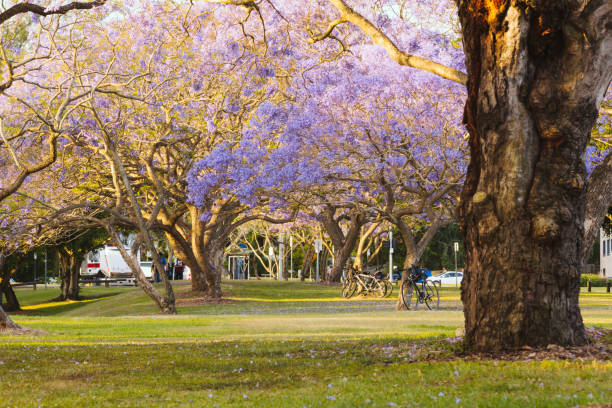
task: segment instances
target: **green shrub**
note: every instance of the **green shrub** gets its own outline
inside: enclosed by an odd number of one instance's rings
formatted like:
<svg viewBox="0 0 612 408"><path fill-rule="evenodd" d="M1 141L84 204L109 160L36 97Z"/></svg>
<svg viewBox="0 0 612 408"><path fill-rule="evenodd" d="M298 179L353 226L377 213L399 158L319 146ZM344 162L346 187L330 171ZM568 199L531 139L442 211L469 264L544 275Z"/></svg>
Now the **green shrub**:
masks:
<svg viewBox="0 0 612 408"><path fill-rule="evenodd" d="M580 284L583 288L587 286L587 281L591 280L590 281L592 287L605 287L608 280L607 278L599 276L600 275L590 274L582 274L580 277Z"/></svg>

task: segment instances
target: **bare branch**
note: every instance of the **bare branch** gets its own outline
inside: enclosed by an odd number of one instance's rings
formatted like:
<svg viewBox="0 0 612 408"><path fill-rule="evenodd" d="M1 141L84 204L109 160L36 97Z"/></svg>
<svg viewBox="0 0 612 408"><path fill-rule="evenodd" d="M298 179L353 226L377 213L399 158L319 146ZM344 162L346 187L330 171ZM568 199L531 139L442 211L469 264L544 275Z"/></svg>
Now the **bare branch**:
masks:
<svg viewBox="0 0 612 408"><path fill-rule="evenodd" d="M348 21L343 18L339 18L330 23L326 31L316 36L314 36L310 39L307 41L312 44L313 43L321 41L329 37L336 26L337 26L346 22Z"/></svg>
<svg viewBox="0 0 612 408"><path fill-rule="evenodd" d="M48 9L45 7L27 2L17 3L0 14L0 25L4 23L16 15L28 13L33 13L41 16L45 16L57 14L65 14L72 10L81 10L90 9L105 4L106 0L97 0L89 2L72 2L64 5L56 9Z"/></svg>

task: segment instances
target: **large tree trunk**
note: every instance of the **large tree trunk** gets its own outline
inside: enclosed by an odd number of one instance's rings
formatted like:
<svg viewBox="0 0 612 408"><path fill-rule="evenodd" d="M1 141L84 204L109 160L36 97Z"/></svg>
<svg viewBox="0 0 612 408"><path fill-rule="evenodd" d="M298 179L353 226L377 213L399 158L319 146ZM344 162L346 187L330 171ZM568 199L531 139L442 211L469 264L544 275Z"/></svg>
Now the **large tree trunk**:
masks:
<svg viewBox="0 0 612 408"><path fill-rule="evenodd" d="M345 245L339 246L334 245L334 254L332 267L331 272L329 278L330 282L338 282L342 276L343 271L347 266L348 262L350 259L351 253L354 247L355 241L349 242Z"/></svg>
<svg viewBox="0 0 612 408"><path fill-rule="evenodd" d="M13 322L3 309L1 305L0 306L0 331L10 329L20 329L20 326Z"/></svg>
<svg viewBox="0 0 612 408"><path fill-rule="evenodd" d="M314 246L315 245L312 244L308 245L308 249L305 254L303 260L301 281L305 280L307 276L310 276L311 271L314 260L315 253Z"/></svg>
<svg viewBox="0 0 612 408"><path fill-rule="evenodd" d="M81 266L82 258L75 256L71 257L70 272L70 278L68 292L68 298L72 300L76 300L80 299L79 290L80 266Z"/></svg>
<svg viewBox="0 0 612 408"><path fill-rule="evenodd" d="M79 288L80 266L82 261L81 257L76 255L81 252L67 249L60 248L57 252L60 263L61 275L60 295L56 298L57 300L64 301L68 299L75 300L79 300Z"/></svg>
<svg viewBox="0 0 612 408"><path fill-rule="evenodd" d="M326 231L330 237L334 247L334 257L331 274L330 281L335 282L339 282L350 255L358 241L360 233L361 226L365 224L366 220L362 213L357 209L351 209L347 217L340 216L336 218L335 216L337 208L327 204L322 214L322 224ZM348 218L348 227L346 233L342 231L340 224L341 218Z"/></svg>
<svg viewBox="0 0 612 408"><path fill-rule="evenodd" d="M232 210L234 204L230 203L227 206L223 205L213 213L206 225L198 228L200 235L193 242L194 250L204 272L204 277L207 290L207 296L218 298L222 298L221 281L224 270L224 254L226 246L229 241L229 236L232 230L235 217Z"/></svg>
<svg viewBox="0 0 612 408"><path fill-rule="evenodd" d="M1 303L2 297L0 292L0 331L10 329L20 329L20 326L14 323L6 313L2 307L2 301ZM6 256L0 252L0 271L4 272L6 266ZM4 281L4 276L2 280Z"/></svg>
<svg viewBox="0 0 612 408"><path fill-rule="evenodd" d="M261 277L258 270L258 261L256 257L254 256L248 258L250 263L252 272L254 276L255 276L257 280L261 280Z"/></svg>
<svg viewBox="0 0 612 408"><path fill-rule="evenodd" d="M203 278L204 274L202 267L195 255L189 242L182 237L176 230L171 233L166 231L166 236L171 247L174 252L176 257L182 261L190 269L192 277L192 290L198 292L206 292L208 288L207 284Z"/></svg>
<svg viewBox="0 0 612 408"><path fill-rule="evenodd" d="M7 264L5 255L0 254L0 276L1 280L0 285L0 305L2 305L2 295L4 295L6 299L5 307L5 311L17 311L21 310L19 302L13 289L10 283L11 274L10 272L10 268Z"/></svg>
<svg viewBox="0 0 612 408"><path fill-rule="evenodd" d="M194 269L191 270L192 276L192 290L195 292L208 292L209 288L206 279L206 269L210 269L206 261L206 255L203 243L206 232L206 223L201 220L203 214L202 210L194 206L189 206L192 227L191 230L191 248L198 266Z"/></svg>
<svg viewBox="0 0 612 408"><path fill-rule="evenodd" d="M19 302L17 297L8 279L3 278L2 282L0 286L0 302L2 298L3 293L7 301L4 305L6 311L12 312L21 310Z"/></svg>
<svg viewBox="0 0 612 408"><path fill-rule="evenodd" d="M404 282L408 279L409 275L408 270L419 261L420 257L414 235L413 234L409 226L400 219L396 225L398 228L406 249L406 256L404 260L401 280L399 283L398 297L396 303L396 310L400 311L407 310L403 300L403 295L401 291Z"/></svg>
<svg viewBox="0 0 612 408"><path fill-rule="evenodd" d="M608 0L584 2L564 0L547 1L457 0L463 32L468 74L468 98L464 118L470 133L471 159L461 200L460 217L466 244L466 269L462 283L467 345L476 350L495 350L513 348L524 345L539 346L550 344L577 345L586 343L587 339L578 304L579 280L584 242L585 194L586 173L583 155L602 99L612 76L612 3Z"/></svg>
<svg viewBox="0 0 612 408"><path fill-rule="evenodd" d="M59 263L61 276L60 277L61 281L60 286L60 295L55 300L64 301L68 299L70 287L70 280L71 276L70 271L70 262L68 254L66 253L60 248L57 252Z"/></svg>
<svg viewBox="0 0 612 408"><path fill-rule="evenodd" d="M210 267L205 274L208 287L207 295L213 298L222 298L221 281L224 270L224 258L225 240L215 240L207 247L207 253L210 258Z"/></svg>

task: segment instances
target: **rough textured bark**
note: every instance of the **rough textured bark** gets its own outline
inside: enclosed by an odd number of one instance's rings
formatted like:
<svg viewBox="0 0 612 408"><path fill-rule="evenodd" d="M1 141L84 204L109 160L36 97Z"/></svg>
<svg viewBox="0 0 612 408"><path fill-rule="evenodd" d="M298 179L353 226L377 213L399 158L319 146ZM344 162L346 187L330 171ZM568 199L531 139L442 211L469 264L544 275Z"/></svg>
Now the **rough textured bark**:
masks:
<svg viewBox="0 0 612 408"><path fill-rule="evenodd" d="M224 269L224 260L225 240L216 240L208 246L208 256L210 260L210 266L206 272L206 282L208 286L208 290L207 295L214 298L222 298L221 281Z"/></svg>
<svg viewBox="0 0 612 408"><path fill-rule="evenodd" d="M12 312L21 310L19 301L12 287L8 281L6 283L3 279L1 286L1 294L3 294L6 300L4 304L5 311Z"/></svg>
<svg viewBox="0 0 612 408"><path fill-rule="evenodd" d="M192 290L195 292L208 292L209 288L206 282L205 271L207 267L205 260L206 258L205 249L203 246L203 242L206 231L205 228L206 227L205 223L200 221L203 214L202 210L194 206L189 206L189 210L191 219L191 246L194 256L194 260L198 266L194 269L192 269Z"/></svg>
<svg viewBox="0 0 612 408"><path fill-rule="evenodd" d="M58 261L60 269L60 295L55 300L63 301L68 299L68 295L70 284L70 267L69 256L61 248L57 250Z"/></svg>
<svg viewBox="0 0 612 408"><path fill-rule="evenodd" d="M348 240L344 241L345 245L339 246L334 245L334 256L331 273L329 278L331 282L337 282L339 281L343 271L347 264L350 259L351 253L354 247L358 237L353 238L351 235Z"/></svg>
<svg viewBox="0 0 612 408"><path fill-rule="evenodd" d="M80 267L83 260L82 251L71 251L65 248L59 248L57 252L58 254L61 271L60 295L57 299L62 301L68 299L75 300L79 300L79 287Z"/></svg>
<svg viewBox="0 0 612 408"><path fill-rule="evenodd" d="M218 298L222 297L221 284L221 280L224 269L224 252L231 232L235 227L234 221L235 221L238 204L234 202L224 202L213 213L207 223L201 222L197 225L193 224L194 214L200 219L202 214L202 210L194 207L189 208L192 215L192 245L193 251L203 272L203 278L207 296Z"/></svg>
<svg viewBox="0 0 612 408"><path fill-rule="evenodd" d="M68 298L75 300L80 299L79 290L80 266L81 266L82 258L73 258L73 262L71 263L70 272L70 283L68 291Z"/></svg>
<svg viewBox="0 0 612 408"><path fill-rule="evenodd" d="M580 270L584 245L585 189L586 173L583 156L599 107L612 76L612 2L605 0L580 1L556 0L511 1L507 0L457 0L462 27L468 75L468 96L464 120L469 129L471 159L462 195L460 217L466 244L466 269L462 283L467 345L475 350L500 350L524 345L539 346L548 344L577 345L586 343L587 339L578 304Z"/></svg>
<svg viewBox="0 0 612 408"><path fill-rule="evenodd" d="M171 228L170 231L165 232L166 237L175 254L176 257L185 263L190 269L192 276L192 290L196 292L207 292L208 287L204 279L204 274L201 265L196 256L189 241L185 240L183 236L177 231Z"/></svg>
<svg viewBox="0 0 612 408"><path fill-rule="evenodd" d="M10 283L10 272L9 267L0 265L0 278L2 278L0 285L0 304L2 304L2 296L3 294L6 300L4 304L5 311L12 312L21 310L19 302L17 297Z"/></svg>
<svg viewBox="0 0 612 408"><path fill-rule="evenodd" d="M0 331L3 330L11 329L12 330L16 329L20 329L20 326L13 322L3 309L1 305L0 306Z"/></svg>
<svg viewBox="0 0 612 408"><path fill-rule="evenodd" d="M6 297L5 310L8 311L19 311L20 307L19 302L10 283L11 274L8 259L4 254L0 254L0 305L2 305L2 296Z"/></svg>
<svg viewBox="0 0 612 408"><path fill-rule="evenodd" d="M349 213L336 217L337 208L327 204L322 214L322 223L325 230L330 237L334 248L334 257L330 279L333 282L338 282L354 248L358 240L361 227L366 221L364 216L359 210L355 209L350 210ZM346 233L342 231L340 223L343 219L347 219L348 225Z"/></svg>
<svg viewBox="0 0 612 408"><path fill-rule="evenodd" d="M13 329L20 329L20 326L19 326L13 322L2 307L1 294L0 295L0 330ZM6 266L6 256L0 252L0 271L4 271Z"/></svg>

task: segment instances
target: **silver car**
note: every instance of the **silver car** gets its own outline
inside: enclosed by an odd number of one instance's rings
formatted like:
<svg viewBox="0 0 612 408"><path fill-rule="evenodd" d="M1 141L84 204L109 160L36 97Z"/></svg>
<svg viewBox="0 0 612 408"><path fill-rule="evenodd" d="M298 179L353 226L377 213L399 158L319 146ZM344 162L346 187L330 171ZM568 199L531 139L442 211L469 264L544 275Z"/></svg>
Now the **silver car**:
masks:
<svg viewBox="0 0 612 408"><path fill-rule="evenodd" d="M448 271L444 273L436 276L429 277L427 280L431 282L440 283L440 284L449 285L460 284L462 280L463 273L456 271Z"/></svg>

